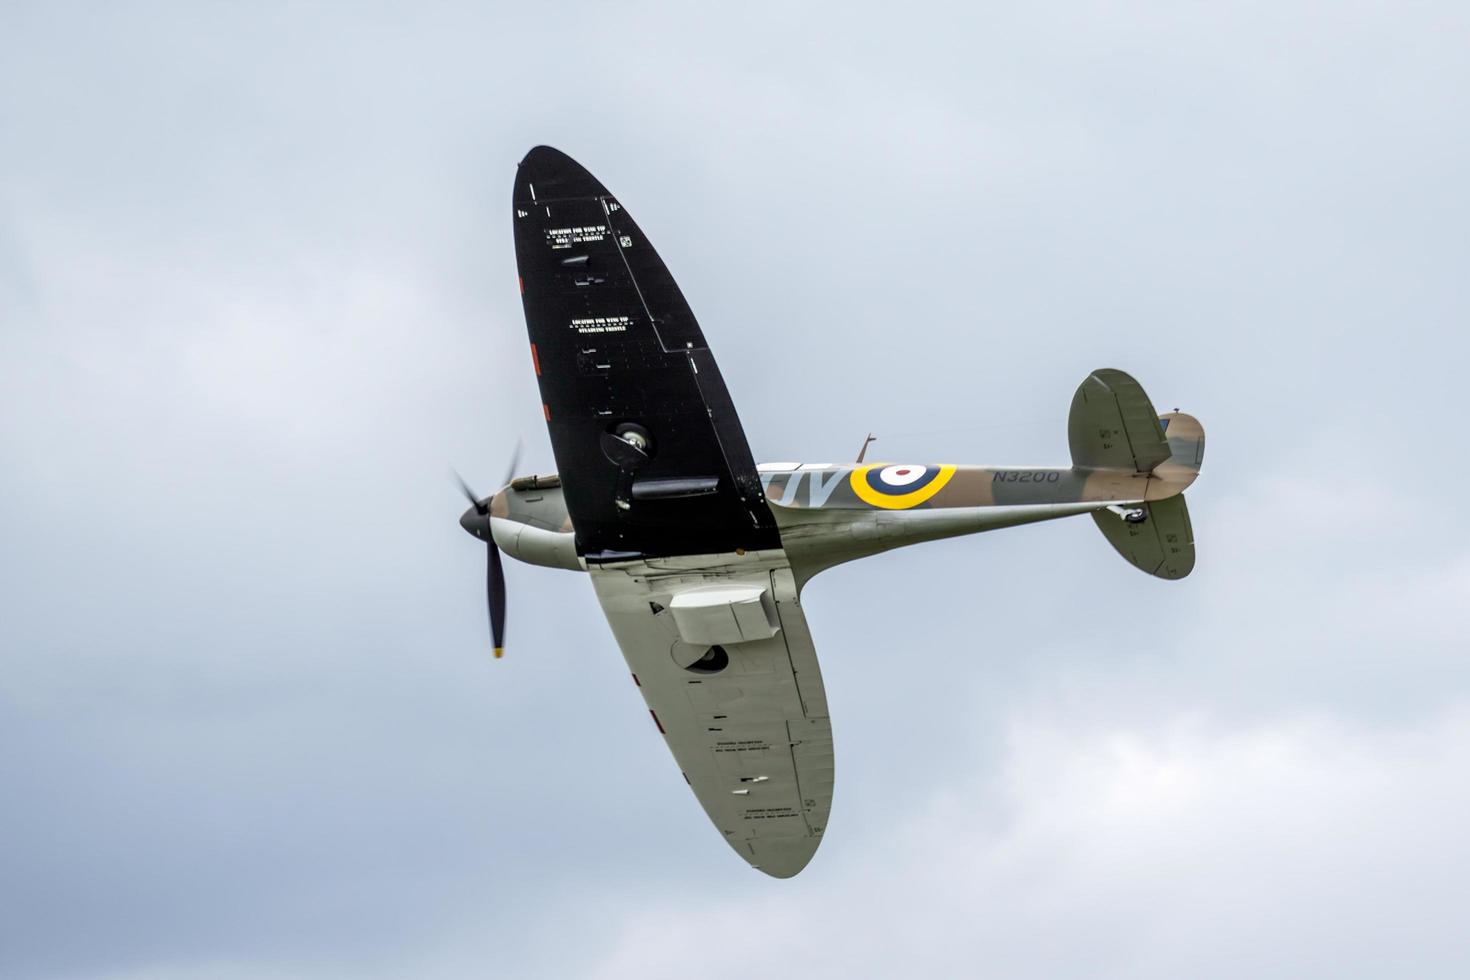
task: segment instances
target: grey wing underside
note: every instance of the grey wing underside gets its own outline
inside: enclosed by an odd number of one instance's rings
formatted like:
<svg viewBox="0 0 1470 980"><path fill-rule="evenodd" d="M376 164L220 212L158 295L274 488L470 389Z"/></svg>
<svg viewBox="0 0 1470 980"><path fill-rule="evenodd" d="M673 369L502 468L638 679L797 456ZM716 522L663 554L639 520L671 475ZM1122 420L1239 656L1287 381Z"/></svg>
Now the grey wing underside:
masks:
<svg viewBox="0 0 1470 980"><path fill-rule="evenodd" d="M698 800L727 843L752 866L774 877L792 877L807 864L821 841L830 810L834 771L831 729L819 667L789 567L753 553L738 563L718 568L700 567L689 558L641 561L589 568L599 600L647 705ZM685 668L703 650L683 643L669 607L673 594L686 588L745 583L770 589L780 626L773 637L723 646L730 663L717 673L702 673Z"/></svg>

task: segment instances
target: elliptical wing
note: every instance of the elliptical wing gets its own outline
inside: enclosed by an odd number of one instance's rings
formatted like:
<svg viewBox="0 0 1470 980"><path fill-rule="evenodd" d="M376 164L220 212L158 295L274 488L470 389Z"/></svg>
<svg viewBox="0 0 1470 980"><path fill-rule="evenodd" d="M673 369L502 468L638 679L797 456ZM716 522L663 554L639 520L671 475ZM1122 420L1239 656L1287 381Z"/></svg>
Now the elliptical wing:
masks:
<svg viewBox="0 0 1470 980"><path fill-rule="evenodd" d="M706 554L779 547L779 536L764 497L746 438L723 380L698 323L668 269L622 203L583 167L561 152L543 145L530 151L518 168L513 198L516 253L533 359L553 449L580 551L590 563L653 556Z"/></svg>

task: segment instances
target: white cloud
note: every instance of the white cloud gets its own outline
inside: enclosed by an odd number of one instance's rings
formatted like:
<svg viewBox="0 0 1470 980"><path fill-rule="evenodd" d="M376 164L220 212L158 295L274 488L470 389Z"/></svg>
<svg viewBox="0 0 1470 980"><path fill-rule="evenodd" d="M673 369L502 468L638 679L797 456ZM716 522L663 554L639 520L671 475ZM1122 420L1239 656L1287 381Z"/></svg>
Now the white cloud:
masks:
<svg viewBox="0 0 1470 980"><path fill-rule="evenodd" d="M1460 922L1470 633L1469 474L1458 436L1466 352L1463 5L1360 5L856 7L839 18L777 4L733 11L436 4L424 10L253 5L227 11L162 2L123 8L8 5L0 15L0 448L5 464L0 526L0 782L10 791L0 855L0 972L29 976L399 976L735 974L1085 976L1454 975ZM669 260L717 350L758 456L846 459L871 427L884 451L956 461L1063 460L1066 399L1087 369L1111 363L1134 372L1159 402L1196 412L1211 433L1204 477L1190 493L1201 562L1185 583L1152 581L1122 564L1084 519L915 548L830 572L807 596L837 725L839 781L829 841L800 878L776 883L746 870L710 830L651 727L584 582L552 570L511 568L511 656L484 660L483 553L459 531L449 462L484 486L523 433L529 469L550 464L522 330L506 211L514 161L543 140L572 152L616 189Z"/></svg>
<svg viewBox="0 0 1470 980"><path fill-rule="evenodd" d="M1008 727L1002 764L994 776L954 784L882 837L841 840L840 824L812 884L752 897L655 905L632 912L596 977L748 976L754 973L809 976L1216 977L1376 976L1412 963L1415 976L1453 976L1453 936L1443 929L1463 909L1461 880L1470 870L1470 843L1462 833L1470 814L1470 703L1405 727L1384 731L1318 717L1293 717L1246 729L1230 729L1197 714L1179 713L1111 729L1089 729L1042 710L1024 713Z"/></svg>

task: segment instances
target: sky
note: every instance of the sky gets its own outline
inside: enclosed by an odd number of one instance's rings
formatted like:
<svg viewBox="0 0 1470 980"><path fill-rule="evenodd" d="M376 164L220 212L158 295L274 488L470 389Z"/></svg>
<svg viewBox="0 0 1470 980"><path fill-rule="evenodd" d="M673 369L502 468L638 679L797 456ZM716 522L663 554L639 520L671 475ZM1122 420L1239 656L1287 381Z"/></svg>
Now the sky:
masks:
<svg viewBox="0 0 1470 980"><path fill-rule="evenodd" d="M987 976L1013 978L1464 977L1470 957L1470 522L1464 507L1470 188L1470 8L1454 3L1277 3L844 4L840 5L3 3L0 30L0 976L86 980L286 978ZM649 720L586 581L569 572L511 564L508 654L489 658L481 547L462 532L451 466L490 489L521 438L523 472L551 470L515 284L509 197L516 164L538 142L570 152L613 190L656 244L703 324L759 460L843 461L874 431L876 456L928 462L1064 464L1071 392L1096 367L1129 370L1156 402L1200 417L1209 439L1202 477L1189 493L1199 564L1181 583L1140 576L1082 518L918 546L824 572L803 595L832 706L838 785L824 846L801 876L780 882L746 868L710 827Z"/></svg>

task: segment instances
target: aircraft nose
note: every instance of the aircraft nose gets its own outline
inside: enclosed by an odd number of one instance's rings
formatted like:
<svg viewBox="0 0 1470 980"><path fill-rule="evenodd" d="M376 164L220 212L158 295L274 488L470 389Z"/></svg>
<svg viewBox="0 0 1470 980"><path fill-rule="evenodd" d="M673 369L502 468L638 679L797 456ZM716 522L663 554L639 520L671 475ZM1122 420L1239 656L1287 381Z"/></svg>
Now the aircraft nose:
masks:
<svg viewBox="0 0 1470 980"><path fill-rule="evenodd" d="M470 506L460 518L460 525L469 533L479 539L484 540L490 540L490 521L488 507L484 513L480 512L478 506Z"/></svg>

